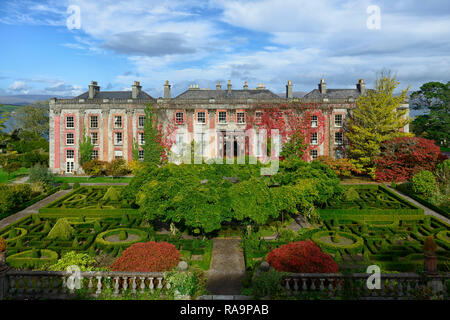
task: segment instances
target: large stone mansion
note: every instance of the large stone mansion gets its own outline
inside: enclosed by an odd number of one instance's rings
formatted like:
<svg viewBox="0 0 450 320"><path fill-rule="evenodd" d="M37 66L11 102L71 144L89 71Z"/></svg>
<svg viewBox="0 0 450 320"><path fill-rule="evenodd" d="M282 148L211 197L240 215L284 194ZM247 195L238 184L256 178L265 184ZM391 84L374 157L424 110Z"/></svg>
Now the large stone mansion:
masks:
<svg viewBox="0 0 450 320"><path fill-rule="evenodd" d="M155 99L141 89L140 83L135 81L130 91L101 91L97 83L93 80L86 92L72 99L61 99L51 98L50 103L50 169L55 173L62 174L83 172L78 163L80 137L84 134L89 135L94 146L92 157L104 161L110 161L116 158L132 159L133 141L137 141L140 146L144 144L145 105L151 103L157 111L159 120L166 123L175 119L178 127L175 146L188 143L193 139L201 145L203 157L209 158L225 156L230 145L235 156L246 150L242 138L247 116L261 117L262 106L290 106L294 109L303 103L312 103L322 110L325 117L324 125L317 126L317 117L311 116L311 126L317 128L317 132L312 132L308 142L313 146L309 151L309 158L313 159L321 155L326 155L338 158L343 157L345 152L345 122L349 112L355 105L356 99L366 91L363 79L359 80L354 89L328 89L323 78L316 88L301 98L294 98L292 81L287 81L285 97L281 97L261 85L252 89L245 83L242 89L233 89L229 80L226 88L222 88L220 83L213 89L204 89L194 85L176 97L171 97L171 87L168 81L164 84L164 97ZM139 150L139 157L143 160L143 150ZM408 102L401 106L409 110ZM409 132L407 125L403 130Z"/></svg>

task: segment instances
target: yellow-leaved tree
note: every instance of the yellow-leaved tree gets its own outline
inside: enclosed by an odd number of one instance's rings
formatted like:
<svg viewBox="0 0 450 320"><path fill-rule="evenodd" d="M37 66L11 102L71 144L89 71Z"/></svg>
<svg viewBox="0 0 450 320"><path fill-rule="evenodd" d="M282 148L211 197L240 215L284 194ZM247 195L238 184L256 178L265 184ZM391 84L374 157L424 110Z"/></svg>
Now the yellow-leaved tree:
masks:
<svg viewBox="0 0 450 320"><path fill-rule="evenodd" d="M367 91L357 99L356 106L351 112L348 122L348 131L347 136L349 143L349 156L356 161L357 165L363 169L363 171L373 177L375 172L374 159L380 154L380 144L384 141L403 136L412 136L412 134L402 132L399 130L411 121L406 115L407 110L400 108L406 99L409 86L398 95L394 95L394 92L400 83L392 76L390 71L383 71L377 77L375 83L375 88Z"/></svg>

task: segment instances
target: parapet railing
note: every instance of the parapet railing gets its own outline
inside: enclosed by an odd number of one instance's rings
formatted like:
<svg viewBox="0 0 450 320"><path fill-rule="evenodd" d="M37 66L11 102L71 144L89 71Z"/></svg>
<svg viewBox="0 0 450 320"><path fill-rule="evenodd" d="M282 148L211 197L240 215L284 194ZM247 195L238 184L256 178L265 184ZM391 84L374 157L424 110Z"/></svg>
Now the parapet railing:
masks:
<svg viewBox="0 0 450 320"><path fill-rule="evenodd" d="M284 277L282 281L282 285L288 296L299 295L318 294L325 298L337 298L335 297L354 299L443 299L449 299L448 290L450 279L450 274L426 275L421 275L414 273L380 274L379 283L370 279L371 275L366 273L342 274L336 273L325 274L303 273L293 273Z"/></svg>
<svg viewBox="0 0 450 320"><path fill-rule="evenodd" d="M115 272L93 271L72 272L62 271L31 271L9 270L0 274L0 299L37 299L41 298L56 299L68 299L76 297L76 289L85 289L85 295L99 297L107 288L114 296L118 296L126 292L130 292L134 294L138 292L161 290L170 288L170 284L165 281L163 272Z"/></svg>

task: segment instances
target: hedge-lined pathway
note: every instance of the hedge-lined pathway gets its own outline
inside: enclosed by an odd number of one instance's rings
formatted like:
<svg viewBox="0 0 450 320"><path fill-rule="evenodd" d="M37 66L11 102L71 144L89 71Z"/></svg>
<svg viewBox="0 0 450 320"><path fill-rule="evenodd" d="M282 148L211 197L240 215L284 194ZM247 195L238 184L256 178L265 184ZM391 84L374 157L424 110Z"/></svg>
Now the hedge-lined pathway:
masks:
<svg viewBox="0 0 450 320"><path fill-rule="evenodd" d="M207 288L212 295L240 295L242 288L242 280L245 276L245 264L242 247L240 247L241 239L224 239L215 238L213 241L213 245L211 262L211 266L208 272L207 279Z"/></svg>
<svg viewBox="0 0 450 320"><path fill-rule="evenodd" d="M44 206L51 202L52 202L68 193L72 191L72 189L67 189L69 190L62 190L55 193L37 202L21 211L20 211L1 220L0 221L0 230L12 223L16 222L20 219L25 217L33 213L38 213L39 209Z"/></svg>
<svg viewBox="0 0 450 320"><path fill-rule="evenodd" d="M424 209L424 213L427 215L431 215L437 218L442 221L447 222L445 223L450 224L450 219L449 219L444 216L425 206L421 204L415 200L391 187L388 184L387 187L388 189L394 192L401 197L412 203L417 206Z"/></svg>

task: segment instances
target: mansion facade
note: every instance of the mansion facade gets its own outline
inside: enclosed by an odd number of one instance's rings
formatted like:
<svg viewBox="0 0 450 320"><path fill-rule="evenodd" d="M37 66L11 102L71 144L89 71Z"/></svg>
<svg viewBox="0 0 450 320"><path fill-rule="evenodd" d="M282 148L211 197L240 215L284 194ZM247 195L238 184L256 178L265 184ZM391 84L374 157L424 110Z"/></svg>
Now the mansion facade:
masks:
<svg viewBox="0 0 450 320"><path fill-rule="evenodd" d="M143 91L139 82L135 81L130 91L102 91L95 80L90 84L88 91L72 99L61 99L51 98L50 103L50 154L49 165L52 172L59 174L70 174L83 172L78 163L80 154L79 143L84 134L90 136L94 149L92 157L104 161L111 161L117 158L132 160L133 143L138 142L140 161L144 156L142 147L144 143L145 105L152 104L157 113L159 121L166 125L175 120L177 129L173 149L189 143L193 138L201 147L201 153L204 158L215 158L227 156L227 150L231 150L232 155L238 156L245 152L245 131L249 117L257 118L262 116L263 108L280 106L280 109L287 108L301 115L303 111L300 106L307 104L314 105L317 110L321 110L322 123L319 127L317 116L309 116L308 121L312 129L307 141L310 145L308 158L313 159L323 155L338 158L345 156L345 123L351 109L355 107L356 99L366 91L364 82L361 78L353 89L327 89L323 78L317 88L300 98L293 97L293 86L291 81L287 81L285 97L281 97L267 89L261 84L257 88L249 89L246 82L240 90L233 89L229 80L225 89L218 82L215 89L204 89L194 85L176 97L171 97L171 87L168 81L164 84L164 97L156 99ZM409 110L408 101L400 107ZM405 126L404 131L408 133L409 127Z"/></svg>

